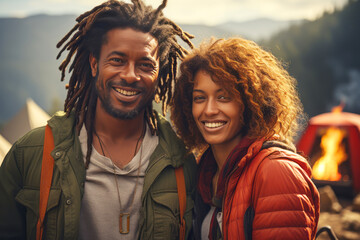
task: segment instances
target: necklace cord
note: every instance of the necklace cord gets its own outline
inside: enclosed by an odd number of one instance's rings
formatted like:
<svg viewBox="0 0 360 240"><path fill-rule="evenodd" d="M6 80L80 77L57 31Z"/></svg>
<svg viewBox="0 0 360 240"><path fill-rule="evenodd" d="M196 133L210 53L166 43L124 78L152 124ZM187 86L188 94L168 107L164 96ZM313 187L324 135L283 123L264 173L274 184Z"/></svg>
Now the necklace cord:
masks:
<svg viewBox="0 0 360 240"><path fill-rule="evenodd" d="M95 130L94 132L99 142L100 147L103 155L103 156L107 157L106 156L104 149L108 154L108 155L113 167L113 173L115 180L118 198L119 203L120 207L120 217L122 216L123 212L120 195L119 190L118 182L116 174L116 167L113 161L110 153L106 148L105 144L99 136ZM139 165L137 171L137 175L134 192L128 209L128 215L130 218L130 214L135 197L138 184L139 180L140 171L142 156L142 148L140 145L140 154ZM137 141L135 148L134 155L133 157L135 157L140 140L144 138L146 130L146 123L144 122L143 128L142 132ZM122 226L120 229L120 233L122 233Z"/></svg>

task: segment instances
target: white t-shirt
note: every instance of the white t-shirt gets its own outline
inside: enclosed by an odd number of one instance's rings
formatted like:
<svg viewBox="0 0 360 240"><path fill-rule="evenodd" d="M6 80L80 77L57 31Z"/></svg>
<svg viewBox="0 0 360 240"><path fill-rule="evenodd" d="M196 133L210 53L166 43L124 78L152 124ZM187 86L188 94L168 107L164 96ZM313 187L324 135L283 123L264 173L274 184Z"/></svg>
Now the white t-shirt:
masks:
<svg viewBox="0 0 360 240"><path fill-rule="evenodd" d="M208 239L210 228L211 220L215 210L215 207L213 206L212 205L208 213L205 217L202 223L201 230L201 240L208 240L209 238ZM218 212L216 216L216 219L219 225L221 233L222 231L222 212Z"/></svg>
<svg viewBox="0 0 360 240"><path fill-rule="evenodd" d="M86 240L93 240L119 239L132 240L138 238L138 224L140 216L141 198L144 180L145 172L149 163L149 159L159 142L158 136L151 135L149 127L147 127L145 135L139 150L132 160L122 169L115 166L115 171L119 189L122 211L127 213L132 200L137 179L138 170L141 152L141 162L136 193L130 212L130 230L128 234L120 234L119 230L120 204L116 185L113 165L110 159L98 153L93 146L89 167L86 171L86 178L84 195L82 200L80 216L80 222L79 239ZM87 133L84 127L81 130L79 138L85 162L87 148ZM126 223L126 217L122 220Z"/></svg>

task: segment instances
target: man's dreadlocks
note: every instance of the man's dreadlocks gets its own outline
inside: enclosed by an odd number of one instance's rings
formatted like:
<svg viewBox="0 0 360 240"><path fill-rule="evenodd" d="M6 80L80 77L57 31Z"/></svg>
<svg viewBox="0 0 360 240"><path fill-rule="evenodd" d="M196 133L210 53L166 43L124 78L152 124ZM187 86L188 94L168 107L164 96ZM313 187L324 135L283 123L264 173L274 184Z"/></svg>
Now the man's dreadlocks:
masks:
<svg viewBox="0 0 360 240"><path fill-rule="evenodd" d="M61 80L64 81L66 68L69 66L69 73L72 72L69 82L67 96L65 101L64 110L68 117L73 109L76 117L76 127L78 134L84 123L87 128L88 133L86 163L86 167L88 167L92 150L92 145L94 126L94 120L97 96L89 62L89 58L90 54L99 59L101 46L106 39L106 34L110 29L128 27L150 34L157 39L159 46L159 59L160 65L158 81L158 85L156 89L156 98L163 103L162 107L164 115L173 93L173 86L175 81L177 66L177 58L182 59L187 52L184 48L177 43L176 37L178 36L192 48L193 46L190 40L193 36L183 31L177 24L165 17L162 12L167 3L167 0L163 0L162 4L156 9L145 5L142 0L132 0L132 4L121 2L114 0L110 0L81 15L76 19L77 23L64 37L57 45L58 48L64 45L57 56L57 60L65 50L69 51L68 55L59 68L62 73ZM145 115L146 121L150 126L153 135L157 130L156 118L151 105L146 108ZM72 65L69 65L73 57Z"/></svg>

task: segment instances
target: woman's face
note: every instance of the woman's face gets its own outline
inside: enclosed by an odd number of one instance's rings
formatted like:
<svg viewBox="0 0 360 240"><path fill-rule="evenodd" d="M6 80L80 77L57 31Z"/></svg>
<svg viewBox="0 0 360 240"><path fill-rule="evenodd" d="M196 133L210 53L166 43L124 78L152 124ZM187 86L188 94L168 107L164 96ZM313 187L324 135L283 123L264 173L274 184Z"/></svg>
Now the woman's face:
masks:
<svg viewBox="0 0 360 240"><path fill-rule="evenodd" d="M234 147L241 141L240 131L242 127L241 121L242 117L241 105L236 101L230 97L226 90L221 87L214 82L209 74L203 70L199 70L195 75L194 82L192 109L192 113L195 121L203 137L207 143L213 146L218 145L230 145L227 147Z"/></svg>

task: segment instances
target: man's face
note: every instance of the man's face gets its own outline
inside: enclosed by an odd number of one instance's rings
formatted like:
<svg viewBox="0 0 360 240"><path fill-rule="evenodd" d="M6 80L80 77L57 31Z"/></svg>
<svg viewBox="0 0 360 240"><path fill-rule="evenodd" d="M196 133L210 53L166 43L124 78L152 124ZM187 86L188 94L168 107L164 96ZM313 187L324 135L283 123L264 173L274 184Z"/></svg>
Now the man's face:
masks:
<svg viewBox="0 0 360 240"><path fill-rule="evenodd" d="M158 42L152 35L135 30L131 28L116 28L109 31L101 48L100 55L98 60L94 57L90 55L90 63L93 77L96 77L96 87L101 106L107 113L116 118L123 119L131 119L135 117L145 109L152 101L154 96L159 70L158 47Z"/></svg>

